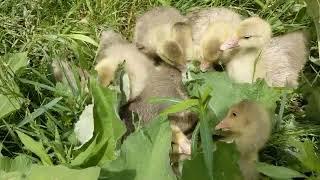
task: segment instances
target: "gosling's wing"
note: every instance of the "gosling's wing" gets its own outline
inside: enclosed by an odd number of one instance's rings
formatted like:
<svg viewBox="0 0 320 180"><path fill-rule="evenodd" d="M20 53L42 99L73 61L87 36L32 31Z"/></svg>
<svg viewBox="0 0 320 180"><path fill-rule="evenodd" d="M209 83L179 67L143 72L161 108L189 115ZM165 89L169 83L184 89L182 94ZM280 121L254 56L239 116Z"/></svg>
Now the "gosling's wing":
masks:
<svg viewBox="0 0 320 180"><path fill-rule="evenodd" d="M168 7L157 7L148 11L141 16L137 18L134 35L133 42L135 43L144 45L148 39L148 34L153 31L153 29L157 27L162 25L171 24L177 22L182 22L186 20L184 16L182 16L178 10L174 8Z"/></svg>
<svg viewBox="0 0 320 180"><path fill-rule="evenodd" d="M307 46L307 39L305 35L302 31L297 31L280 36L272 38L271 42L264 51L263 59L267 60L266 61L267 73L267 78L271 84L269 85L282 87L287 86L291 86L296 87L298 84L299 73L303 68L307 60L308 55Z"/></svg>

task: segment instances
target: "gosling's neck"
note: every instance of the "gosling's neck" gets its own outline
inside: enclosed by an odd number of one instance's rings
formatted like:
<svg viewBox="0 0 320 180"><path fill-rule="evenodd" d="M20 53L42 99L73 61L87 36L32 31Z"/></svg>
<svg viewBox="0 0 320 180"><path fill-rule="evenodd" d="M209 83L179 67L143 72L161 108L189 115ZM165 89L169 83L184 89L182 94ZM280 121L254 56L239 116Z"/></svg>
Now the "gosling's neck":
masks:
<svg viewBox="0 0 320 180"><path fill-rule="evenodd" d="M246 156L250 155L259 151L259 142L258 142L261 138L258 131L256 130L258 129L253 126L246 129L250 129L242 132L241 132L237 138L235 138L235 142L239 151L241 155L242 156Z"/></svg>

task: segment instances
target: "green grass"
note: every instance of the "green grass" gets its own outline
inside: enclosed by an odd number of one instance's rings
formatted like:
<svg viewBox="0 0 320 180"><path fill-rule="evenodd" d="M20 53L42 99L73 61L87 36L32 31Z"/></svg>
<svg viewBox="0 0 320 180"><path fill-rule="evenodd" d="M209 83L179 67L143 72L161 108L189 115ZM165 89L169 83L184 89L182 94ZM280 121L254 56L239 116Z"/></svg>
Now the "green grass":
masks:
<svg viewBox="0 0 320 180"><path fill-rule="evenodd" d="M11 70L0 61L0 67L4 70L6 75L0 74L0 94L10 95L17 98L21 98L21 109L1 119L0 126L1 154L5 156L14 157L21 153L25 154L36 160L31 152L23 148L23 145L14 131L19 130L41 141L45 146L54 164L59 164L63 161L57 155L52 142L56 141L58 133L60 140L60 152L65 153L66 161L70 161L70 150L76 145L73 133L73 126L87 103L88 97L82 92L66 93L65 87L56 87L50 66L53 60L67 60L73 64L92 71L100 31L111 28L122 34L129 39L132 39L132 30L135 24L136 17L152 7L163 5L176 7L184 13L196 7L200 8L222 6L232 8L244 16L258 15L268 20L272 25L274 34L277 35L301 29L310 29L311 33L310 55L314 59L319 59L316 30L312 20L307 13L305 1L285 0L241 0L235 1L227 0L81 0L2 0L0 3L0 55L4 56L10 53L27 52L29 64L19 75L8 75ZM288 138L305 139L311 140L319 153L320 137L320 95L319 91L320 83L320 66L309 61L306 66L301 78L300 88L294 94L289 94L282 104L285 109L277 108L282 121L280 128L276 130L268 145L261 154L263 160L272 164L289 166L296 169L300 166L297 159L289 153L290 147L288 143ZM20 94L11 89L15 86L9 81L13 77L20 89ZM21 127L20 122L24 120L28 122ZM54 101L60 96L65 97L58 101Z"/></svg>

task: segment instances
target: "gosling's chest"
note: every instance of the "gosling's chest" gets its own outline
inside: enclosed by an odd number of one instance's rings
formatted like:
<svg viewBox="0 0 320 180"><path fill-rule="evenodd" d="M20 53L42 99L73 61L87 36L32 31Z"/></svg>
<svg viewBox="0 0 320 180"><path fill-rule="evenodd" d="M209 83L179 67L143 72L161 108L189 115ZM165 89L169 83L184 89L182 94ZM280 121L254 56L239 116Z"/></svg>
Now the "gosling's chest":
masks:
<svg viewBox="0 0 320 180"><path fill-rule="evenodd" d="M253 76L254 70L254 66L255 58L249 55L243 55L243 56L235 58L227 64L226 69L227 67L227 72L230 78L240 83L252 83Z"/></svg>

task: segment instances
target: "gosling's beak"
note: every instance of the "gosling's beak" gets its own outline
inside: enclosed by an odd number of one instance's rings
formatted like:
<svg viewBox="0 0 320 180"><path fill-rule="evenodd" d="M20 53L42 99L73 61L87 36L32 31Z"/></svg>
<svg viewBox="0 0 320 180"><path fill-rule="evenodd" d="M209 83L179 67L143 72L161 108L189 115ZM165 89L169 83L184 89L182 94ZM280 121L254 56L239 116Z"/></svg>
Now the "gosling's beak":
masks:
<svg viewBox="0 0 320 180"><path fill-rule="evenodd" d="M210 69L211 65L210 62L204 61L202 61L200 65L200 69L203 73L204 72Z"/></svg>
<svg viewBox="0 0 320 180"><path fill-rule="evenodd" d="M231 38L227 40L220 46L220 50L222 51L234 48L239 46L239 39L235 37Z"/></svg>
<svg viewBox="0 0 320 180"><path fill-rule="evenodd" d="M224 130L229 130L230 126L230 123L226 120L222 120L215 128L215 130L221 130L219 129Z"/></svg>

